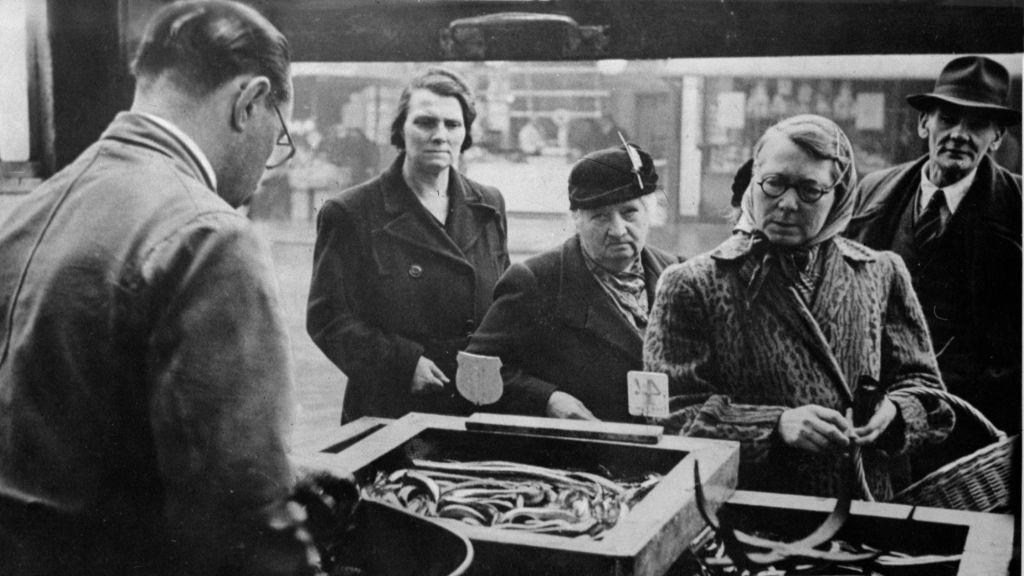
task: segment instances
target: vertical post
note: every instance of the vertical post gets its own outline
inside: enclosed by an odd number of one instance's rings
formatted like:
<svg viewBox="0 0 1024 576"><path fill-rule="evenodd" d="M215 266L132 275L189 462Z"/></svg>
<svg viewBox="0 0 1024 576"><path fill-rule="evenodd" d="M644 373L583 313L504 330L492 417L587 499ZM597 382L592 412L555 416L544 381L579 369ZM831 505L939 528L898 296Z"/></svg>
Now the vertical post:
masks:
<svg viewBox="0 0 1024 576"><path fill-rule="evenodd" d="M125 32L121 17L121 2L130 0L91 0L87 2L69 2L65 0L48 0L49 39L52 64L52 84L55 162L57 171L69 163L98 138L117 113L130 107L133 84L122 46L122 36Z"/></svg>
<svg viewBox="0 0 1024 576"><path fill-rule="evenodd" d="M0 0L0 54L5 55L0 61L0 100L3 104L0 108L0 125L4 127L0 132L0 160L23 162L30 160L29 94L28 25L27 0Z"/></svg>
<svg viewBox="0 0 1024 576"><path fill-rule="evenodd" d="M679 216L695 217L699 216L703 166L700 146L703 139L703 78L698 76L684 76L683 81L680 121L681 144L680 149L678 211Z"/></svg>

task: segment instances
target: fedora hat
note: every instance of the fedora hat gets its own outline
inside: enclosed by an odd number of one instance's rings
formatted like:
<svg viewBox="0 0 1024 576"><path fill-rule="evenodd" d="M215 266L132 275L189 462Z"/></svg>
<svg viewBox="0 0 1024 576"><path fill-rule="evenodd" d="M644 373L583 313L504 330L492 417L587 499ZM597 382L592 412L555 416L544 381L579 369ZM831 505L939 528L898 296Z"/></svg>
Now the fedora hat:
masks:
<svg viewBox="0 0 1024 576"><path fill-rule="evenodd" d="M1021 112L1009 107L1009 74L1001 64L989 58L978 56L964 56L950 61L942 70L931 93L917 94L906 97L908 103L919 111L929 112L938 104L943 102L988 113L995 119L1004 124L1019 123L1021 118Z"/></svg>

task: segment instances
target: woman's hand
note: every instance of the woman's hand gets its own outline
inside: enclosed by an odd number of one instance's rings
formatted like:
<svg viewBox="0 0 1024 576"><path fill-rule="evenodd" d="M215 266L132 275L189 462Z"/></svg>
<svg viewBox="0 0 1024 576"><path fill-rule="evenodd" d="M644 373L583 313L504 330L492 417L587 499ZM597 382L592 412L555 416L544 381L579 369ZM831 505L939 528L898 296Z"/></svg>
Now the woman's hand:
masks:
<svg viewBox="0 0 1024 576"><path fill-rule="evenodd" d="M837 411L817 405L806 405L786 410L782 414L777 425L778 434L784 443L795 448L817 453L842 451L848 448L853 428L849 421Z"/></svg>
<svg viewBox="0 0 1024 576"><path fill-rule="evenodd" d="M572 395L559 391L555 391L548 399L546 411L547 416L556 418L590 420L598 420L582 402Z"/></svg>
<svg viewBox="0 0 1024 576"><path fill-rule="evenodd" d="M881 434L885 431L895 418L898 410L895 404L888 398L883 398L877 409L866 425L852 429L854 443L860 446L869 445L876 441Z"/></svg>
<svg viewBox="0 0 1024 576"><path fill-rule="evenodd" d="M418 361L413 376L411 386L411 391L413 395L422 395L440 392L444 390L444 385L450 382L449 378L441 371L433 361L421 355Z"/></svg>

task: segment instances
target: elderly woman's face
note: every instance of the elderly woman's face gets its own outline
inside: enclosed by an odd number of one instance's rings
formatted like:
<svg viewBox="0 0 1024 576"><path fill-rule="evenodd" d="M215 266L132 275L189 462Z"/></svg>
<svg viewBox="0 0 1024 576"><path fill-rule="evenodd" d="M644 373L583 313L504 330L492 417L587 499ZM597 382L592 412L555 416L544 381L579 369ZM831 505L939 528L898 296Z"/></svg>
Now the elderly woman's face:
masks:
<svg viewBox="0 0 1024 576"><path fill-rule="evenodd" d="M403 129L406 157L405 163L410 163L414 170L435 174L457 164L466 135L462 109L458 99L453 96L441 96L427 89L417 89L411 93L408 112Z"/></svg>
<svg viewBox="0 0 1024 576"><path fill-rule="evenodd" d="M626 270L639 255L645 246L650 226L650 217L648 206L642 197L607 206L590 209L580 209L574 212L576 230L583 248L598 265L612 272L620 272Z"/></svg>
<svg viewBox="0 0 1024 576"><path fill-rule="evenodd" d="M830 190L814 202L807 202L799 197L796 187L811 186L821 189L829 189L833 186L832 161L812 157L783 135L775 135L767 140L755 159L753 187L753 202L755 219L772 244L795 247L805 244L821 230L835 201L835 190ZM787 186L780 196L773 198L765 193L760 183L771 176L777 181Z"/></svg>

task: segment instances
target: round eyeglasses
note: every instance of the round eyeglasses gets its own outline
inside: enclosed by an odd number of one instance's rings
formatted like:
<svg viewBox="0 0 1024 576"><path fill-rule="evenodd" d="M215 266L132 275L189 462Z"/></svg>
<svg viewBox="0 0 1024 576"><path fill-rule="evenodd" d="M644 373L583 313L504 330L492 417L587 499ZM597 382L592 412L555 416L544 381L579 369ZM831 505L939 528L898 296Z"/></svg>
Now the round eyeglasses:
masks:
<svg viewBox="0 0 1024 576"><path fill-rule="evenodd" d="M806 203L815 203L825 195L833 191L841 182L852 163L847 163L837 179L831 186L823 188L809 182L794 182L785 176L777 174L770 174L761 179L758 184L766 196L773 198L779 198L790 188L795 190L800 200Z"/></svg>

